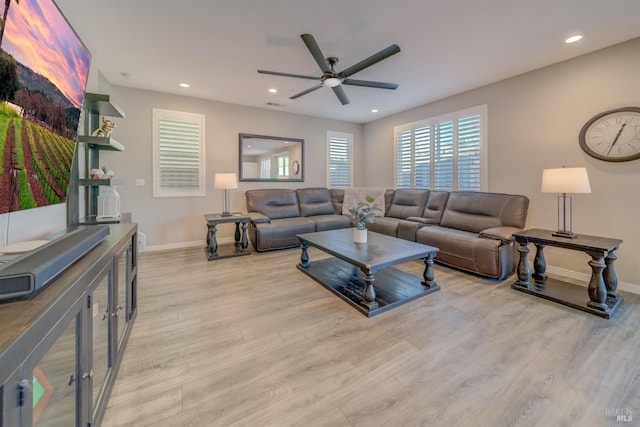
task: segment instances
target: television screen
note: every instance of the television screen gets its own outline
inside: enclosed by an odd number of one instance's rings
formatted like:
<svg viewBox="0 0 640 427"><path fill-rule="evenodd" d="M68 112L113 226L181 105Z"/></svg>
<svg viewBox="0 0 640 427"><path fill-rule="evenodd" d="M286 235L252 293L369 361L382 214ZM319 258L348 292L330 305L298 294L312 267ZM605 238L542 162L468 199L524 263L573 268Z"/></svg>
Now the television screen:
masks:
<svg viewBox="0 0 640 427"><path fill-rule="evenodd" d="M52 0L5 0L0 25L0 214L65 202L66 198L80 116L89 70L91 55Z"/></svg>

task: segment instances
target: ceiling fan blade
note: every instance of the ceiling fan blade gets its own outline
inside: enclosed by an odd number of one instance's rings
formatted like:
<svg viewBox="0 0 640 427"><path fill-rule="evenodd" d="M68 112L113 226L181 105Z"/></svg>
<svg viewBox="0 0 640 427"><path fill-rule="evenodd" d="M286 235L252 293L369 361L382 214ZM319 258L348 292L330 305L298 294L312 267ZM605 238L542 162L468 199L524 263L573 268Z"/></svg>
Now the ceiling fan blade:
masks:
<svg viewBox="0 0 640 427"><path fill-rule="evenodd" d="M326 60L315 39L312 35L308 34L302 34L301 37L310 52L322 71L325 72L331 72L331 69Z"/></svg>
<svg viewBox="0 0 640 427"><path fill-rule="evenodd" d="M342 87L343 86L336 86L331 88L333 89L333 90L336 95L342 104L342 105L346 105L349 104L349 101Z"/></svg>
<svg viewBox="0 0 640 427"><path fill-rule="evenodd" d="M397 53L400 52L400 48L395 44L394 44L386 48L357 63L339 73L342 76L346 78L372 65Z"/></svg>
<svg viewBox="0 0 640 427"><path fill-rule="evenodd" d="M296 99L304 95L323 87L323 84L321 83L317 85L305 90L290 97L289 99Z"/></svg>
<svg viewBox="0 0 640 427"><path fill-rule="evenodd" d="M388 89L395 90L399 86L398 84L370 81L359 80L349 79L343 79L342 84L352 85L357 86L368 87L384 89Z"/></svg>
<svg viewBox="0 0 640 427"><path fill-rule="evenodd" d="M320 79L319 77L302 75L296 74L279 72L263 70L257 70L258 73L270 75L282 76L287 77L291 77L305 79L317 80Z"/></svg>

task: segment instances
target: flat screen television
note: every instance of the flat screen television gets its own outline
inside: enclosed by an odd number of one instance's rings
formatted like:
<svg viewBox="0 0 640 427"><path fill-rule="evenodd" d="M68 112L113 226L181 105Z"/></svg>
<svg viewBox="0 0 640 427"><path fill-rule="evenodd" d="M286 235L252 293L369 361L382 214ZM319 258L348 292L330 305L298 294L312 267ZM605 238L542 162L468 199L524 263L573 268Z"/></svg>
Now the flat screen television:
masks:
<svg viewBox="0 0 640 427"><path fill-rule="evenodd" d="M91 59L90 53L56 5L52 0L6 0L0 6L2 17L0 27L0 214L66 202L78 128Z"/></svg>

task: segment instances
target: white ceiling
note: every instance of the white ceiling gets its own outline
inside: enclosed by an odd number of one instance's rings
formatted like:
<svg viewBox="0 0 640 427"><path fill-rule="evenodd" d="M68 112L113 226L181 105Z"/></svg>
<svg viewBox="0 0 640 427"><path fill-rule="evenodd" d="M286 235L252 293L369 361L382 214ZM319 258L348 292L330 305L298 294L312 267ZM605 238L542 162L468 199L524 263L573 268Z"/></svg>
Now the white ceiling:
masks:
<svg viewBox="0 0 640 427"><path fill-rule="evenodd" d="M93 55L92 69L99 69L110 84L132 87L345 121L363 123L599 49L640 36L640 0L264 0L55 0ZM321 76L321 72L299 36L304 33L313 34L324 55L339 57L337 72L394 43L400 46L401 52L352 76L356 79L399 83L396 91L350 86L343 86L351 103L343 107L329 88L322 88L293 101L289 97L316 84L311 80L257 74L257 69ZM584 34L584 40L572 45L563 44L563 39L575 33ZM192 86L186 90L177 85L186 81ZM268 93L268 88L278 88L278 94Z"/></svg>

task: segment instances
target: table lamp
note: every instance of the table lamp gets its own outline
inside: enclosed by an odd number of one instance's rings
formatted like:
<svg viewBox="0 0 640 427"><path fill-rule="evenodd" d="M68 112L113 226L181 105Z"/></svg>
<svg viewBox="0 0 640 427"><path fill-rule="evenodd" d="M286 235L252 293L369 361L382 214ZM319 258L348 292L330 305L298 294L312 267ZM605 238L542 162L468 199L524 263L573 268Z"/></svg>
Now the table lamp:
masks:
<svg viewBox="0 0 640 427"><path fill-rule="evenodd" d="M229 211L229 196L228 191L231 189L237 189L238 185L236 175L235 173L216 173L214 179L214 189L220 189L224 190L223 206L224 208L221 216L231 216L231 213Z"/></svg>
<svg viewBox="0 0 640 427"><path fill-rule="evenodd" d="M571 196L567 193L590 193L591 190L586 168L569 168L564 167L555 169L543 169L541 192L546 193L559 193L558 200L558 231L552 234L553 236L571 238L577 237L572 231L572 203Z"/></svg>

